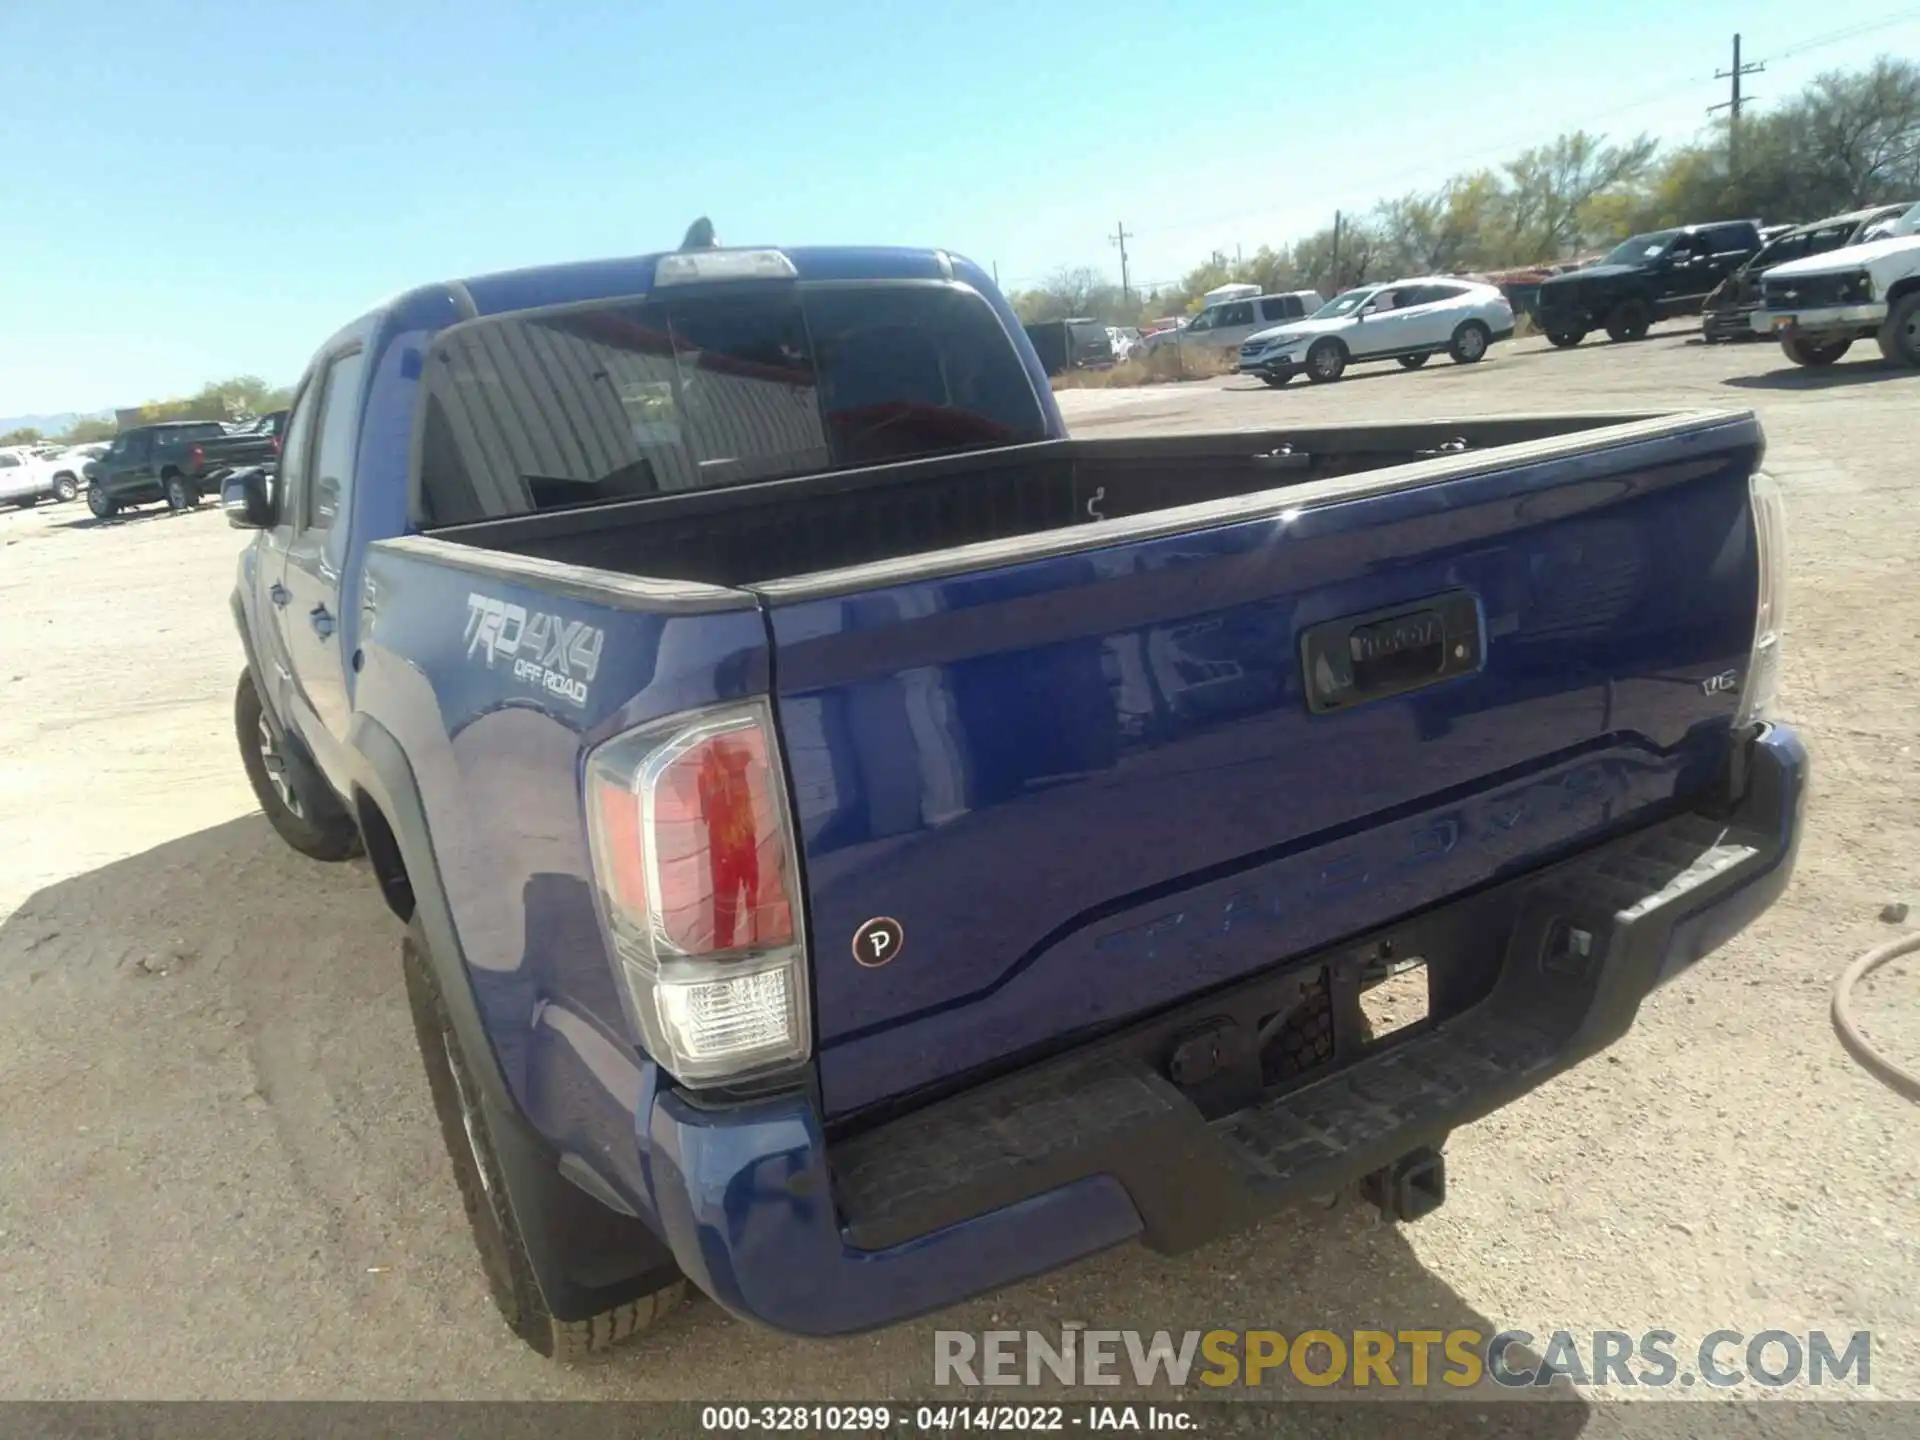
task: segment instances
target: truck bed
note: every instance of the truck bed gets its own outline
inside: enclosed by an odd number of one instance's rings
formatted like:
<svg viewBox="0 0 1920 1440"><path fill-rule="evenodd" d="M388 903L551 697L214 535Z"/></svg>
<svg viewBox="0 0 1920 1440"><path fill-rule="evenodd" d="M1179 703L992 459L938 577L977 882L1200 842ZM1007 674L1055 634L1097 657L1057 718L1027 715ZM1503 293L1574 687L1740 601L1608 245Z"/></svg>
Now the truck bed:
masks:
<svg viewBox="0 0 1920 1440"><path fill-rule="evenodd" d="M1465 465L1484 469L1491 450L1515 464L1576 448L1590 449L1597 430L1622 443L1688 424L1687 416L1589 414L1059 441L442 527L431 532L441 539L490 550L618 573L728 587L756 587L850 567L898 566L902 573L934 573L925 557L958 548L1056 534L1060 543L1019 548L1020 557L1099 543L1101 535L1136 539L1153 529L1215 523L1279 503L1322 504L1445 479ZM1133 521L1159 516L1158 525L1108 525L1101 531L1078 533L1088 523ZM1235 499L1246 504L1202 513L1167 514ZM972 553L952 559L963 567L984 557Z"/></svg>

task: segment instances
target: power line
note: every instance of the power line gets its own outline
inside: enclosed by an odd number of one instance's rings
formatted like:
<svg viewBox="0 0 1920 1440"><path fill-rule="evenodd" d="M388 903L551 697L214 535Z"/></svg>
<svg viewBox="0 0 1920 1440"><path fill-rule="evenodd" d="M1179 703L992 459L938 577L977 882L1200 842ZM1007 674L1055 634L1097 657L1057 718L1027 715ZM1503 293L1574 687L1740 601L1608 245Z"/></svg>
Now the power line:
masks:
<svg viewBox="0 0 1920 1440"><path fill-rule="evenodd" d="M1735 33L1732 43L1732 68L1727 71L1716 71L1715 78L1730 80L1730 100L1707 108L1709 115L1725 108L1729 113L1729 173L1737 175L1739 123L1743 103L1742 80L1744 76L1765 72L1765 63L1743 64L1741 58L1741 34Z"/></svg>

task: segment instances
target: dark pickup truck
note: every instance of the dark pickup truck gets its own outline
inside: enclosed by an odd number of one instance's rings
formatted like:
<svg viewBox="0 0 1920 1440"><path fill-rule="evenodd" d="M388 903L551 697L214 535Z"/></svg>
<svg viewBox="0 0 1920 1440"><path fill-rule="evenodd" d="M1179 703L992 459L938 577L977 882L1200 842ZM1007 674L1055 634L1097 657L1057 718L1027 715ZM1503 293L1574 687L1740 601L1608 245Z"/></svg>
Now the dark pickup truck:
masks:
<svg viewBox="0 0 1920 1440"><path fill-rule="evenodd" d="M128 506L164 501L175 512L197 508L205 495L217 493L224 476L242 467L273 468L277 463L287 411L276 411L241 426L228 426L216 421L165 422L128 429L117 436L105 454L86 465L88 507L97 518L110 518Z"/></svg>
<svg viewBox="0 0 1920 1440"><path fill-rule="evenodd" d="M103 455L85 465L87 505L95 517L107 520L130 506L160 502L177 512L197 507L202 497L201 483L196 479L192 449L218 441L226 435L226 427L216 421L180 421L138 426L119 432Z"/></svg>
<svg viewBox="0 0 1920 1440"><path fill-rule="evenodd" d="M1770 710L1779 660L1783 519L1751 413L1591 414L1073 440L1013 311L978 266L940 250L711 250L534 269L424 286L347 325L323 345L296 392L279 475L237 471L221 500L232 524L254 530L231 602L247 656L234 707L242 761L267 819L293 847L323 860L363 853L405 936L397 972L482 1265L508 1324L543 1354L581 1355L632 1337L693 1284L738 1315L811 1336L884 1326L1132 1240L1177 1253L1297 1200L1356 1184L1393 1219L1414 1219L1442 1201L1446 1137L1618 1040L1646 997L1760 916L1793 870L1808 760ZM1365 1002L1387 980L1425 1000L1377 1027Z"/></svg>
<svg viewBox="0 0 1920 1440"><path fill-rule="evenodd" d="M1759 222L1746 220L1695 225L1635 236L1619 245L1598 263L1546 279L1539 287L1535 317L1552 345L1562 348L1576 347L1593 329L1603 328L1613 341L1641 340L1655 321L1699 313L1706 299L1727 275L1752 259L1763 246Z"/></svg>

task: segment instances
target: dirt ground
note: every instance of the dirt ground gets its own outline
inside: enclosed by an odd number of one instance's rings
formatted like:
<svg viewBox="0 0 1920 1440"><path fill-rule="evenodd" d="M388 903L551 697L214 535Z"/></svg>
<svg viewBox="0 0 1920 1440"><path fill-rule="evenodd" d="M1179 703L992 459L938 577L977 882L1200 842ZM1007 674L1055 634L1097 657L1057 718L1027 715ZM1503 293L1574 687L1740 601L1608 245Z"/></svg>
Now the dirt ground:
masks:
<svg viewBox="0 0 1920 1440"><path fill-rule="evenodd" d="M1612 1051L1452 1140L1447 1207L1411 1228L1380 1225L1362 1205L1285 1216L1177 1262L1131 1247L925 1320L838 1343L785 1339L694 1300L645 1347L604 1366L569 1372L522 1350L490 1311L431 1114L401 992L397 932L363 866L318 866L281 847L254 808L236 755L229 717L241 656L226 604L241 538L213 512L96 523L76 504L0 516L0 1200L0 1397L927 1397L934 1330L944 1328L1394 1327L1648 1330L1872 1330L1874 1392L1920 1399L1920 1114L1855 1068L1829 1032L1828 989L1847 958L1897 932L1877 916L1890 900L1920 904L1920 744L1919 378L1861 358L1819 375L1791 370L1770 345L1709 348L1673 331L1636 345L1552 352L1535 340L1501 347L1481 366L1355 370L1343 384L1272 391L1242 380L1064 398L1075 430L1099 434L1497 412L1709 406L1758 410L1790 505L1792 586L1783 713L1801 725L1816 755L1816 786L1797 881L1765 922L1648 1003L1635 1032ZM1907 965L1868 998L1870 1027L1910 1063L1920 1059L1920 977Z"/></svg>

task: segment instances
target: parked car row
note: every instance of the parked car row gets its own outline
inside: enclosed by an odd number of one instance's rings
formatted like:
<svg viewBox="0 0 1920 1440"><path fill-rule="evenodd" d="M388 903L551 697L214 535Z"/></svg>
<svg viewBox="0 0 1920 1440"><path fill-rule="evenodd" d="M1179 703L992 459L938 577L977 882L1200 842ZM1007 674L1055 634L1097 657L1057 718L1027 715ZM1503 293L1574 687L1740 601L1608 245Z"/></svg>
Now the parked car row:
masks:
<svg viewBox="0 0 1920 1440"><path fill-rule="evenodd" d="M1800 366L1828 366L1844 356L1856 341L1874 339L1886 361L1920 369L1920 204L1913 204L1895 218L1869 222L1858 242L1772 267L1761 278L1761 306L1752 319L1753 330L1777 337L1787 358Z"/></svg>
<svg viewBox="0 0 1920 1440"><path fill-rule="evenodd" d="M1854 211L1798 227L1790 227L1768 240L1754 257L1719 284L1705 299L1703 310L1703 336L1709 344L1754 337L1753 318L1761 307L1761 277L1773 267L1851 246L1900 217L1908 207L1901 203Z"/></svg>
<svg viewBox="0 0 1920 1440"><path fill-rule="evenodd" d="M235 426L213 421L165 422L125 429L111 441L66 447L18 446L0 449L0 503L26 509L46 500L69 502L84 492L89 510L103 520L137 505L164 502L175 512L197 508L207 496L217 496L224 476L245 465L271 469L277 462L287 411L278 411Z"/></svg>

